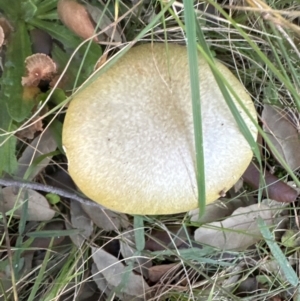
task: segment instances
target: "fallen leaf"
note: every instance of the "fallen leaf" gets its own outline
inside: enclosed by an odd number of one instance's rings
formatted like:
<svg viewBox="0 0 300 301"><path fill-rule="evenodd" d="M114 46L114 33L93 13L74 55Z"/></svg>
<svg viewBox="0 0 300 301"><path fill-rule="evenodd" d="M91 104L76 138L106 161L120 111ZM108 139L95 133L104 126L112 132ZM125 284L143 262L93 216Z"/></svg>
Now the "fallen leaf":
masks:
<svg viewBox="0 0 300 301"><path fill-rule="evenodd" d="M55 216L55 211L51 209L48 202L45 197L41 194L33 190L29 189L23 189L19 191L19 193L14 194L14 187L6 187L2 189L3 197L3 208L6 213L11 210L14 217L20 218L22 211L22 205L28 198L28 208L26 218L27 221L45 221L50 220Z"/></svg>
<svg viewBox="0 0 300 301"><path fill-rule="evenodd" d="M215 222L207 224L197 229L194 235L197 242L225 250L241 251L254 244L263 238L257 224L256 219L259 216L264 219L267 225L272 225L272 210L267 206L260 204L254 204L250 206L239 208L233 212L233 214L222 222Z"/></svg>
<svg viewBox="0 0 300 301"><path fill-rule="evenodd" d="M294 170L300 167L300 151L299 153L300 146L299 131L293 123L289 112L286 111L277 107L265 104L262 114L263 128L266 133L273 144L286 162L292 170ZM274 153L275 158L278 159Z"/></svg>
<svg viewBox="0 0 300 301"><path fill-rule="evenodd" d="M181 264L175 263L171 264L167 264L157 265L149 268L149 280L154 283L158 282L164 275L170 271L174 271L178 269L180 265Z"/></svg>
<svg viewBox="0 0 300 301"><path fill-rule="evenodd" d="M120 235L120 250L122 255L124 259L127 264L132 264L132 262L134 266L134 270L138 273L142 275L147 279L149 277L148 274L148 269L152 266L152 262L151 258L147 258L146 256L140 257L141 256L136 256L138 253L136 249L134 230L131 230L131 232L128 228L125 232Z"/></svg>
<svg viewBox="0 0 300 301"><path fill-rule="evenodd" d="M89 217L82 208L80 203L72 201L70 204L70 208L71 224L73 228L78 229L81 231L79 234L73 235L70 236L71 240L73 241L75 245L80 246L81 246L84 241L88 238L89 238L93 231L93 223Z"/></svg>
<svg viewBox="0 0 300 301"><path fill-rule="evenodd" d="M275 200L279 202L285 202L289 203L295 201L299 193L298 191L282 181L268 171L264 171L263 179L265 182L265 187L261 187L260 178L260 172L257 166L253 163L251 163L246 170L242 176L246 183L252 187L256 189L262 189L263 194L267 197L271 199Z"/></svg>
<svg viewBox="0 0 300 301"><path fill-rule="evenodd" d="M256 278L257 277L248 277L248 278L242 281L238 287L236 291L237 296L245 296L245 294L253 294L253 293L258 291L258 282Z"/></svg>
<svg viewBox="0 0 300 301"><path fill-rule="evenodd" d="M189 214L191 220L200 224L203 224L216 221L221 219L227 216L230 216L237 208L244 207L251 205L251 203L249 204L248 200L238 199L224 199L220 200L217 200L214 202L207 205L204 214L199 217L199 210L198 208L190 211Z"/></svg>
<svg viewBox="0 0 300 301"><path fill-rule="evenodd" d="M89 217L99 228L104 230L107 231L116 231L121 229L122 228L127 228L129 225L129 221L127 215L111 211L111 210L107 209L100 205L98 206L100 207L92 207L88 205L82 204L81 203L82 208Z"/></svg>
<svg viewBox="0 0 300 301"><path fill-rule="evenodd" d="M142 276L136 274L118 260L117 258L100 248L92 247L92 257L96 266L98 271L93 270L93 275L94 281L98 284L99 283L99 289L103 289L103 285L108 284L106 286L109 290L113 290L117 297L121 299L122 301L131 300L139 301L144 300L148 300L146 297L146 292L149 288L148 284L144 280ZM99 282L99 278L102 279L102 283Z"/></svg>
<svg viewBox="0 0 300 301"><path fill-rule="evenodd" d="M32 140L37 132L42 132L43 130L43 123L41 118L39 116L46 112L46 110L41 110L44 112L40 112L39 115L36 116L31 118L31 122L30 120L31 125L17 132L17 137L23 139L25 138L28 139ZM25 89L30 89L35 87L25 87ZM34 110L32 114L36 114Z"/></svg>
<svg viewBox="0 0 300 301"><path fill-rule="evenodd" d="M31 180L35 178L40 172L43 169L48 165L51 159L51 156L47 157L43 159L39 162L33 164L33 162L43 155L53 152L57 148L57 144L51 130L48 129L42 133L33 140L30 145L28 145L22 154L18 161L18 168L15 174L16 177L23 179L26 174L26 180Z"/></svg>
<svg viewBox="0 0 300 301"><path fill-rule="evenodd" d="M190 231L179 225L173 225L175 226L170 226L165 229L156 229L152 230L151 235L148 236L148 240L146 241L145 250L156 251L168 249L187 248L190 247L189 243L190 239L189 237Z"/></svg>

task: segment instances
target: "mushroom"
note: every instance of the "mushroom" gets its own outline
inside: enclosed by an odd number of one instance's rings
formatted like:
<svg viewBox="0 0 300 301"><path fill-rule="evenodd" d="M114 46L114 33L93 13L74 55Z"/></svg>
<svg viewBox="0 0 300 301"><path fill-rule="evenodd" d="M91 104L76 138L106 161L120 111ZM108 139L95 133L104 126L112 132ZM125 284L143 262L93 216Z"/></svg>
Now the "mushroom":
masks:
<svg viewBox="0 0 300 301"><path fill-rule="evenodd" d="M184 212L197 208L198 198L196 178L194 135L188 61L186 47L172 44L167 45L157 43L140 45L131 49L125 54L108 70L95 78L88 86L75 94L66 114L63 130L63 142L67 155L70 175L83 193L93 200L112 210L132 214L170 214ZM206 204L216 200L237 182L249 164L253 155L250 147L240 130L220 91L208 64L199 53L198 59L203 129L203 141L205 169ZM217 67L238 95L251 115L256 119L256 112L252 101L239 81L223 64L216 62ZM257 134L257 129L245 112L234 100L238 110L255 139Z"/></svg>

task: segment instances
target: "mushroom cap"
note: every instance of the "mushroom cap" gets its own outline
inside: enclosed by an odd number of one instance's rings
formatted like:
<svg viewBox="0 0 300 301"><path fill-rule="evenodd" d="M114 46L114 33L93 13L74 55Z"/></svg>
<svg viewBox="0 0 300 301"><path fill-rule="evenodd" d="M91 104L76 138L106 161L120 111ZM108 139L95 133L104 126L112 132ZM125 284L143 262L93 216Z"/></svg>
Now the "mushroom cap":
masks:
<svg viewBox="0 0 300 301"><path fill-rule="evenodd" d="M188 61L186 47L172 44L147 44L132 48L124 55L107 71L96 78L85 88L76 93L68 109L63 128L63 141L69 164L70 175L81 190L90 198L106 207L116 211L132 214L168 214L184 212L196 208L198 204L196 176L196 162ZM252 157L251 148L241 133L220 91L210 68L200 53L198 57L203 131L203 142L205 166L206 204L214 201L235 184L249 164ZM252 116L256 118L255 108L249 96L235 76L222 63L216 62L216 66L235 90ZM239 106L235 104L254 137L257 135L257 129Z"/></svg>

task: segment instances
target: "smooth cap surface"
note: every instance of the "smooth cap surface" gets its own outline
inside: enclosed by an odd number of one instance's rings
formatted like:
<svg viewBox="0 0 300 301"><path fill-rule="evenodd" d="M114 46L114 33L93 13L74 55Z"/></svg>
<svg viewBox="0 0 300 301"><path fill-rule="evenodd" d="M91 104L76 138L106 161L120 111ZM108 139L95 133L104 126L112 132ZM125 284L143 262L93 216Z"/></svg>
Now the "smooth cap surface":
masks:
<svg viewBox="0 0 300 301"><path fill-rule="evenodd" d="M197 192L195 162L194 137L189 75L186 47L169 44L167 51L165 44L146 44L132 48L111 68L95 80L87 87L75 94L66 114L63 131L63 142L69 162L69 171L76 184L89 198L113 210L133 214L167 214L183 212L197 208ZM206 180L206 202L210 203L234 185L246 169L252 158L252 152L247 142L239 130L235 120L227 106L206 61L199 55L198 61L200 81ZM236 91L252 115L257 116L251 100L241 84L225 66L216 62L218 68ZM248 125L255 138L258 131L243 111L238 107L243 119Z"/></svg>

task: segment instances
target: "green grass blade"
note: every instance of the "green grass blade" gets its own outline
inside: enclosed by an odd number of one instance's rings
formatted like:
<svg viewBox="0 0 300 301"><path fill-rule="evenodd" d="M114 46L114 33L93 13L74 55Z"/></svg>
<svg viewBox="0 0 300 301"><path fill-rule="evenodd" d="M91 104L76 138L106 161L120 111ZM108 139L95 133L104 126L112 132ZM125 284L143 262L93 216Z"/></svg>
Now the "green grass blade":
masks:
<svg viewBox="0 0 300 301"><path fill-rule="evenodd" d="M191 92L193 113L194 131L195 139L196 161L196 170L198 194L198 202L199 206L200 214L203 214L205 210L206 200L205 173L204 151L203 147L203 143L201 109L200 94L199 75L198 64L194 63L198 61L197 49L195 17L194 11L193 2L188 0L183 1L184 5L184 15L186 26L185 28L187 40L188 57L190 76L191 88Z"/></svg>
<svg viewBox="0 0 300 301"><path fill-rule="evenodd" d="M282 82L292 95L294 99L298 109L300 112L300 96L297 90L293 85L291 81L279 72L277 68L260 49L259 47L239 25L229 16L219 4L212 0L208 0L208 2L216 8L230 23L241 35L245 41L249 42L248 43L255 52L259 57L274 74L280 82Z"/></svg>
<svg viewBox="0 0 300 301"><path fill-rule="evenodd" d="M28 232L26 235L29 237L36 238L45 238L49 237L52 238L64 236L68 236L78 234L80 233L80 230L76 229L71 229L69 230L54 230L56 231L48 230L44 230L32 232Z"/></svg>
<svg viewBox="0 0 300 301"><path fill-rule="evenodd" d="M43 280L47 265L48 265L47 263L49 262L51 251L51 247L53 244L53 237L50 243L49 249L47 249L47 251L45 255L44 260L42 264L37 277L34 282L34 284L31 290L31 292L28 298L28 301L33 301L35 298L36 294L38 291L38 290L43 283Z"/></svg>
<svg viewBox="0 0 300 301"><path fill-rule="evenodd" d="M296 286L298 285L298 278L296 273L288 261L276 242L275 242L272 234L268 228L264 220L259 216L257 220L260 230L273 255L280 266L286 278L286 279L291 285Z"/></svg>
<svg viewBox="0 0 300 301"><path fill-rule="evenodd" d="M135 216L134 217L134 231L136 248L139 252L143 251L145 247L145 241L144 224L144 220L143 216L137 215Z"/></svg>

